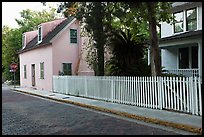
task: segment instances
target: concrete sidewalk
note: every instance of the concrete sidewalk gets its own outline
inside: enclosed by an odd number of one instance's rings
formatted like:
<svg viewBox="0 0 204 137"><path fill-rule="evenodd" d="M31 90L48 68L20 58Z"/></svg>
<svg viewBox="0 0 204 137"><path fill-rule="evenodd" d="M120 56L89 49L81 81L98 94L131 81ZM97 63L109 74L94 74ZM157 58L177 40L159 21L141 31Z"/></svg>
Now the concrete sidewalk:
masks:
<svg viewBox="0 0 204 137"><path fill-rule="evenodd" d="M67 95L56 93L51 92L49 91L35 90L26 88L16 87L17 88L11 87L11 89L16 91L25 93L50 99L58 101L72 104L88 108L91 108L97 110L111 113L126 117L144 121L156 124L173 127L176 128L195 133L202 134L202 116L198 116L187 114L175 112L168 111L164 110L160 110L145 108L134 106L115 103L86 98Z"/></svg>

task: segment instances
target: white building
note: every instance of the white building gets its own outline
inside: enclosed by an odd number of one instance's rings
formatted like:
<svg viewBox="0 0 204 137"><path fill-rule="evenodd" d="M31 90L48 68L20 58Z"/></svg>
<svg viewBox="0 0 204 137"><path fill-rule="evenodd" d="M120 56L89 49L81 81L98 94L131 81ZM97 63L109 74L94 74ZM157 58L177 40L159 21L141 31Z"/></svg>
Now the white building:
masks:
<svg viewBox="0 0 204 137"><path fill-rule="evenodd" d="M170 73L181 74L188 76L200 76L202 79L202 2L174 2L172 5L172 13L175 17L176 21L172 24L168 24L165 22L161 22L161 38L159 42L159 46L161 50L161 62L163 69L168 70L166 71Z"/></svg>

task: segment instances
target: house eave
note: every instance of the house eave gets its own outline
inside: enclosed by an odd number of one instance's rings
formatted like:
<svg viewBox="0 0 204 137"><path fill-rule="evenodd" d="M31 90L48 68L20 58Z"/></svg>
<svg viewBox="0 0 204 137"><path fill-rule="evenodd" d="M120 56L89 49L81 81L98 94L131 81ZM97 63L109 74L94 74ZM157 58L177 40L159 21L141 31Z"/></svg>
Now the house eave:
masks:
<svg viewBox="0 0 204 137"><path fill-rule="evenodd" d="M197 30L199 31L193 31L182 33L180 34L167 37L166 37L159 39L159 43L168 42L173 40L177 40L180 39L178 40L190 38L202 37L202 30Z"/></svg>
<svg viewBox="0 0 204 137"><path fill-rule="evenodd" d="M32 47L28 49L21 50L18 52L16 53L21 54L28 51L39 48L44 47L51 45L53 44L50 42L48 43L40 44L37 46Z"/></svg>

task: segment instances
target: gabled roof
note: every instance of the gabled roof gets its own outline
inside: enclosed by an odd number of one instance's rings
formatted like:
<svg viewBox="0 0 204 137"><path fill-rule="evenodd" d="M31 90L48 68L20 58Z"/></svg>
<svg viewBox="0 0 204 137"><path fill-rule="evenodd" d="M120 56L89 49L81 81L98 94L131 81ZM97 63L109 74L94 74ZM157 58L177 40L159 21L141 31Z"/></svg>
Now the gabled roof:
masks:
<svg viewBox="0 0 204 137"><path fill-rule="evenodd" d="M198 36L202 36L202 30L198 30L196 31L191 31L179 34L167 37L162 38L158 41L161 42L168 41L177 39L186 38Z"/></svg>
<svg viewBox="0 0 204 137"><path fill-rule="evenodd" d="M63 21L58 25L43 38L42 42L38 44L38 35L31 40L26 46L25 48L20 50L18 53L18 54L34 49L44 46L51 44L51 42L50 42L54 36L55 36L67 25L74 19L74 17L70 17L68 18Z"/></svg>

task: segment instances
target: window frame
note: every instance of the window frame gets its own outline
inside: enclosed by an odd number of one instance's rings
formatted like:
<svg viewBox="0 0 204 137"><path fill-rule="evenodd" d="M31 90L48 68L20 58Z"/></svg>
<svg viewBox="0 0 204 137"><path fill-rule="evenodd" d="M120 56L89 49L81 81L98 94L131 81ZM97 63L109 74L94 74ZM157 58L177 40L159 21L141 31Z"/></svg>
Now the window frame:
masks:
<svg viewBox="0 0 204 137"><path fill-rule="evenodd" d="M68 75L72 75L72 63L68 62L66 63L62 63L62 69L63 75ZM70 65L70 69L71 67L70 72L69 70L67 74L64 72L64 64L66 64Z"/></svg>
<svg viewBox="0 0 204 137"><path fill-rule="evenodd" d="M42 31L42 26L40 24L38 27L38 43L42 42L42 36L43 38ZM40 40L39 38L40 35ZM39 31L39 29L40 29L40 30Z"/></svg>
<svg viewBox="0 0 204 137"><path fill-rule="evenodd" d="M27 69L25 64L23 68L24 72L24 79L27 79Z"/></svg>
<svg viewBox="0 0 204 137"><path fill-rule="evenodd" d="M44 62L40 62L40 79L44 79Z"/></svg>
<svg viewBox="0 0 204 137"><path fill-rule="evenodd" d="M194 8L187 9L185 10L186 18L186 31L192 31L197 30L197 26L198 28L197 24L198 20L196 19L198 18L197 15L197 7L192 7ZM187 12L191 10L195 10L196 14L195 18L191 19L190 18L190 22L187 17ZM189 30L188 27L188 23L193 21L196 21L196 28L192 30Z"/></svg>
<svg viewBox="0 0 204 137"><path fill-rule="evenodd" d="M70 31L70 36L69 34L70 38L70 43L73 44L77 44L78 42L78 35L77 37L78 33L77 29L71 28ZM71 34L71 31L76 31L76 36L74 38ZM76 43L71 40L76 39Z"/></svg>
<svg viewBox="0 0 204 137"><path fill-rule="evenodd" d="M174 15L176 18L175 14L182 13L182 16L183 20L181 21L178 21L177 23L176 19L173 23L173 29L174 33L180 33L185 31L184 28L184 11L180 11L173 13L173 17ZM182 31L176 31L176 26L175 28L176 24L181 23L182 21L183 26L183 27Z"/></svg>
<svg viewBox="0 0 204 137"><path fill-rule="evenodd" d="M24 49L26 46L26 37L25 32L22 37L22 48Z"/></svg>

